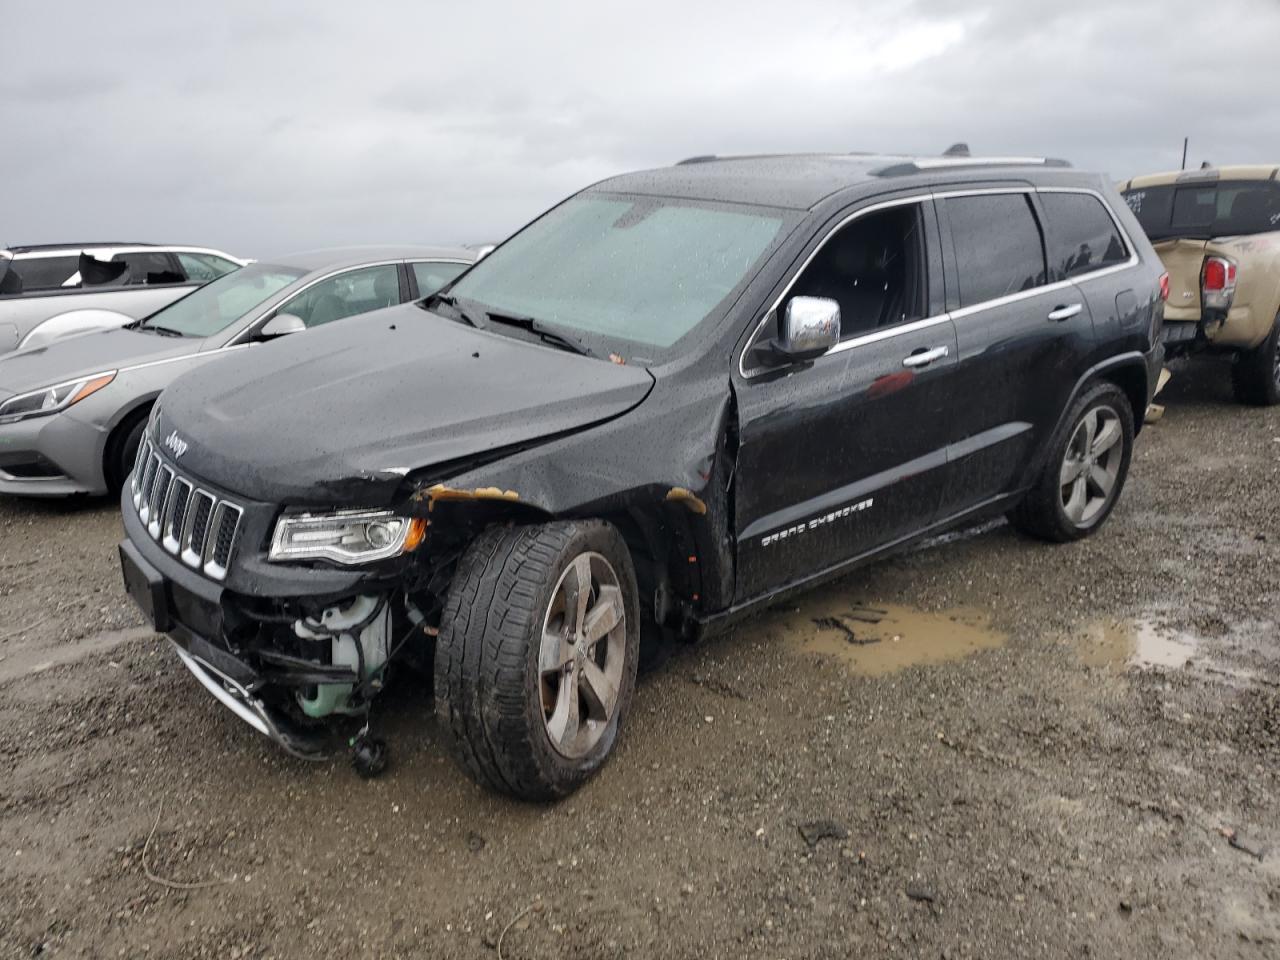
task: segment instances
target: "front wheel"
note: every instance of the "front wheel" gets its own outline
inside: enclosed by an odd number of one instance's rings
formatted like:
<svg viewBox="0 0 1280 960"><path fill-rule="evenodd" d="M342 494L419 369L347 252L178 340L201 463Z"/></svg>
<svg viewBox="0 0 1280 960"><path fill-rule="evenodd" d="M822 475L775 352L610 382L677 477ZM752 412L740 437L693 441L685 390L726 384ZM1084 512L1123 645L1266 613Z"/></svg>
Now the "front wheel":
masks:
<svg viewBox="0 0 1280 960"><path fill-rule="evenodd" d="M533 526L489 529L473 542L461 559L446 601L435 654L434 679L437 718L459 762L479 783L523 799L544 800L566 796L596 772L610 754L632 700L637 670L640 620L634 569L626 543L616 529L601 521L566 521Z"/></svg>
<svg viewBox="0 0 1280 960"><path fill-rule="evenodd" d="M118 427L107 445L104 461L104 477L110 494L117 496L134 464L148 422L149 408L138 412Z"/></svg>
<svg viewBox="0 0 1280 960"><path fill-rule="evenodd" d="M1269 334L1261 344L1251 350L1240 353L1233 365L1232 372L1234 393L1238 402L1258 406L1271 406L1280 403L1280 315L1278 315Z"/></svg>
<svg viewBox="0 0 1280 960"><path fill-rule="evenodd" d="M1134 439L1133 413L1125 393L1113 383L1101 382L1090 387L1074 402L1061 430L1053 440L1044 470L1024 499L1008 516L1012 525L1024 533L1052 542L1066 542L1083 538L1099 528L1115 506L1127 476Z"/></svg>

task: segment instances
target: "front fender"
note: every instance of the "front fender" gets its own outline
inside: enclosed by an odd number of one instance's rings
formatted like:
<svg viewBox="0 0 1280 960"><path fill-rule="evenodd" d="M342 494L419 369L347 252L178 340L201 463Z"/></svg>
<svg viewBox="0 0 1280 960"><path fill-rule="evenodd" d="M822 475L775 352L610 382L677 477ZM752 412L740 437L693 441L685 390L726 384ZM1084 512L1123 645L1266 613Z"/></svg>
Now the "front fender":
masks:
<svg viewBox="0 0 1280 960"><path fill-rule="evenodd" d="M69 311L49 318L39 324L29 332L19 345L19 349L24 349L41 346L53 341L88 332L121 327L134 321L132 317L115 311L99 309L82 309ZM3 349L3 337L0 331L0 349Z"/></svg>

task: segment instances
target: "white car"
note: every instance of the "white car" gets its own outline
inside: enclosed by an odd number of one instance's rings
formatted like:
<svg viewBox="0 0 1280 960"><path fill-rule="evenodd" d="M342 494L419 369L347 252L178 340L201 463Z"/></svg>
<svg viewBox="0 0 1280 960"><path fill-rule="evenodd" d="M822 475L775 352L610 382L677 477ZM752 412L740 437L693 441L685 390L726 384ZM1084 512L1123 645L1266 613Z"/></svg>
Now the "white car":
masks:
<svg viewBox="0 0 1280 960"><path fill-rule="evenodd" d="M0 355L20 347L30 347L89 330L121 326L149 314L202 285L250 262L223 252L205 247L115 243L89 243L17 246L0 251ZM92 266L94 276L82 277L82 265Z"/></svg>

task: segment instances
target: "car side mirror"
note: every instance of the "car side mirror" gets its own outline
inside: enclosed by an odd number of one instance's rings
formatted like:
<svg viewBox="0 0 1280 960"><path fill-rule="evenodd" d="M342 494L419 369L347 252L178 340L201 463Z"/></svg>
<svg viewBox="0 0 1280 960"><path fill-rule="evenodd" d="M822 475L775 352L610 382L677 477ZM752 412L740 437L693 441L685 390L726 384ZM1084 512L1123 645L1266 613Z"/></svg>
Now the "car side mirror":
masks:
<svg viewBox="0 0 1280 960"><path fill-rule="evenodd" d="M816 297L797 296L788 301L781 321L779 337L773 343L774 352L791 361L800 361L816 359L838 344L840 339L841 319L839 303L832 299Z"/></svg>
<svg viewBox="0 0 1280 960"><path fill-rule="evenodd" d="M307 329L303 320L296 315L288 314L277 314L262 327L259 334L259 338L266 339L303 332Z"/></svg>

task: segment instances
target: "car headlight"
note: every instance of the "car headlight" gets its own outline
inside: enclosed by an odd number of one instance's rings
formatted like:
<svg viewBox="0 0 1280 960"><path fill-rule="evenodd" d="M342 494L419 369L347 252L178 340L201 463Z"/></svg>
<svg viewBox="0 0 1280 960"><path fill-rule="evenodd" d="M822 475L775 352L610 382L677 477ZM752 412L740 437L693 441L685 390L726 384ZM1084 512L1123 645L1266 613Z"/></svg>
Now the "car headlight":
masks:
<svg viewBox="0 0 1280 960"><path fill-rule="evenodd" d="M424 539L427 524L425 519L404 517L387 510L363 510L357 509L314 514L308 513L281 517L276 523L268 558L274 562L307 559L325 559L344 564L360 564L386 559L417 549Z"/></svg>
<svg viewBox="0 0 1280 960"><path fill-rule="evenodd" d="M12 397L0 404L0 423L10 423L33 417L42 416L62 411L107 386L116 377L116 371L109 371L54 385Z"/></svg>

